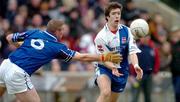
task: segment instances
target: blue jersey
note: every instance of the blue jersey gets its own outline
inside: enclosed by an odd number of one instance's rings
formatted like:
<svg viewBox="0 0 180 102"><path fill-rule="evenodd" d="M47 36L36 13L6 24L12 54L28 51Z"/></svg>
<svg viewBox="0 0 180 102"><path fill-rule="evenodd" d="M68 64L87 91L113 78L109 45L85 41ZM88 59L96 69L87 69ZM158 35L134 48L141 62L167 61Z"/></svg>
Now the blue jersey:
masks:
<svg viewBox="0 0 180 102"><path fill-rule="evenodd" d="M43 65L51 61L51 60L56 58L61 59L67 62L70 61L75 54L75 51L69 49L63 44L58 42L55 36L52 35L46 31L42 31L37 29L33 30L31 30L26 32L20 33L14 33L13 36L12 40L13 42L20 41L24 41L24 43L18 48L13 52L10 54L9 59L14 63L24 70L30 75L38 69Z"/></svg>

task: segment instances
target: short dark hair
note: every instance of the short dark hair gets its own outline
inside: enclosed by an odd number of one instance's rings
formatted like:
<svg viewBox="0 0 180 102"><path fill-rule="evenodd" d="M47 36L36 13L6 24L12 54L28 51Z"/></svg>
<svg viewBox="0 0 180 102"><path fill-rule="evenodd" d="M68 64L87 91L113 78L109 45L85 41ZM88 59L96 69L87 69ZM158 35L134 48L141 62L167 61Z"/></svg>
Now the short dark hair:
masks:
<svg viewBox="0 0 180 102"><path fill-rule="evenodd" d="M107 21L107 18L106 17L109 16L109 12L110 13L112 9L114 9L118 8L122 11L123 6L121 6L123 5L117 2L110 2L105 9L104 15L105 13L105 18Z"/></svg>
<svg viewBox="0 0 180 102"><path fill-rule="evenodd" d="M60 30L64 24L65 23L61 20L57 19L53 19L49 21L47 25L47 31L53 33L57 30Z"/></svg>

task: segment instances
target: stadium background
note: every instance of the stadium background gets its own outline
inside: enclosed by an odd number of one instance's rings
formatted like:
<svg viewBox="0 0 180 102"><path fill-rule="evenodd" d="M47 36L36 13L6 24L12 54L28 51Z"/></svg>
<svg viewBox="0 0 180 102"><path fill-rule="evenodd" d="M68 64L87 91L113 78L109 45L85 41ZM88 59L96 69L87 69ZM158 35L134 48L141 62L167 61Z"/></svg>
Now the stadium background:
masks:
<svg viewBox="0 0 180 102"><path fill-rule="evenodd" d="M14 32L21 32L35 28L46 29L45 25L46 25L49 20L53 18L62 19L66 22L65 34L62 40L59 39L59 41L64 43L70 48L77 51L82 52L95 53L95 47L94 49L93 39L97 33L103 26L105 23L104 15L103 14L103 10L106 4L111 1L117 1L123 4L122 21L120 21L128 27L132 20L138 18L142 18L147 20L150 26L150 30L151 40L154 44L154 48L158 50L159 55L157 59L159 61L157 64L157 70L152 73L153 78L152 89L152 102L175 102L174 93L172 83L172 76L170 64L171 64L173 59L171 58L172 54L170 49L173 43L177 40L180 35L180 1L176 0L171 1L171 0L103 0L0 0L0 61L8 57L9 53L16 49L14 46L8 44L5 38L7 34ZM97 97L99 91L97 87L92 85L92 77L94 74L94 67L93 63L85 63L77 62L65 63L60 61L56 59L50 63L42 67L37 73L32 76L32 80L34 84L40 95L42 102L80 102L79 100L83 100L81 102L94 102ZM119 100L122 102L131 102L132 96L131 92L131 88L133 85L133 81L128 81L125 92L121 93ZM9 95L6 93L1 99L0 97L0 102L17 102L13 95ZM139 102L144 102L143 92L140 96ZM169 6L165 4L166 2Z"/></svg>

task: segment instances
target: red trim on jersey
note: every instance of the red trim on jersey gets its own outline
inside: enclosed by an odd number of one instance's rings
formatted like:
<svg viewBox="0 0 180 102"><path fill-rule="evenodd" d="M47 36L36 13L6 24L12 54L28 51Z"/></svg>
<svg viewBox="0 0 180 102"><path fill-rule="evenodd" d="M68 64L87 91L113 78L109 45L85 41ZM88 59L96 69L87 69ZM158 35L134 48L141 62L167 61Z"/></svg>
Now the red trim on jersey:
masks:
<svg viewBox="0 0 180 102"><path fill-rule="evenodd" d="M117 30L113 31L110 31L114 34L116 34Z"/></svg>

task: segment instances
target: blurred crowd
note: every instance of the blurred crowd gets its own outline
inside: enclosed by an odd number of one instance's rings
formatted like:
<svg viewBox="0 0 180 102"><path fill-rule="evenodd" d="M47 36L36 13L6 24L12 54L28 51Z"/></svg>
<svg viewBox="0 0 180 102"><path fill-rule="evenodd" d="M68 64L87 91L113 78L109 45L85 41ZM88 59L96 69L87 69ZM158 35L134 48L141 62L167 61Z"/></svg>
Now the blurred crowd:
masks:
<svg viewBox="0 0 180 102"><path fill-rule="evenodd" d="M66 44L69 48L80 52L89 53L95 53L95 49L94 45L93 40L99 30L103 27L106 22L104 16L104 7L111 1L117 1L115 0L1 0L0 7L0 61L8 57L9 53L10 53L17 48L8 44L5 38L7 34L15 32L24 32L24 31L36 28L42 29L46 30L46 25L49 20L54 18L63 20L66 22L66 26L63 39L57 39L61 42ZM150 35L136 42L142 51L146 48L150 49L149 56L154 56L150 59L148 56L147 59L144 57L138 56L140 64L146 64L142 62L149 62L148 64L153 67L147 69L147 75L154 75L161 71L171 71L173 76L173 77L180 76L180 28L174 26L170 28L167 28L167 25L163 17L160 12L150 13L147 9L137 8L132 0L116 0L123 5L123 9L121 17L121 23L129 26L132 20L138 18L142 18L146 20L149 24L150 30ZM47 65L45 65L43 70L50 70L55 73L59 73L61 71L94 71L94 67L92 63L71 62L69 63L62 62L56 59ZM132 76L130 78L133 86L137 87L137 83L133 82L133 71L131 71ZM145 52L143 56L147 56ZM173 82L177 81L173 78ZM177 79L180 81L180 78Z"/></svg>

